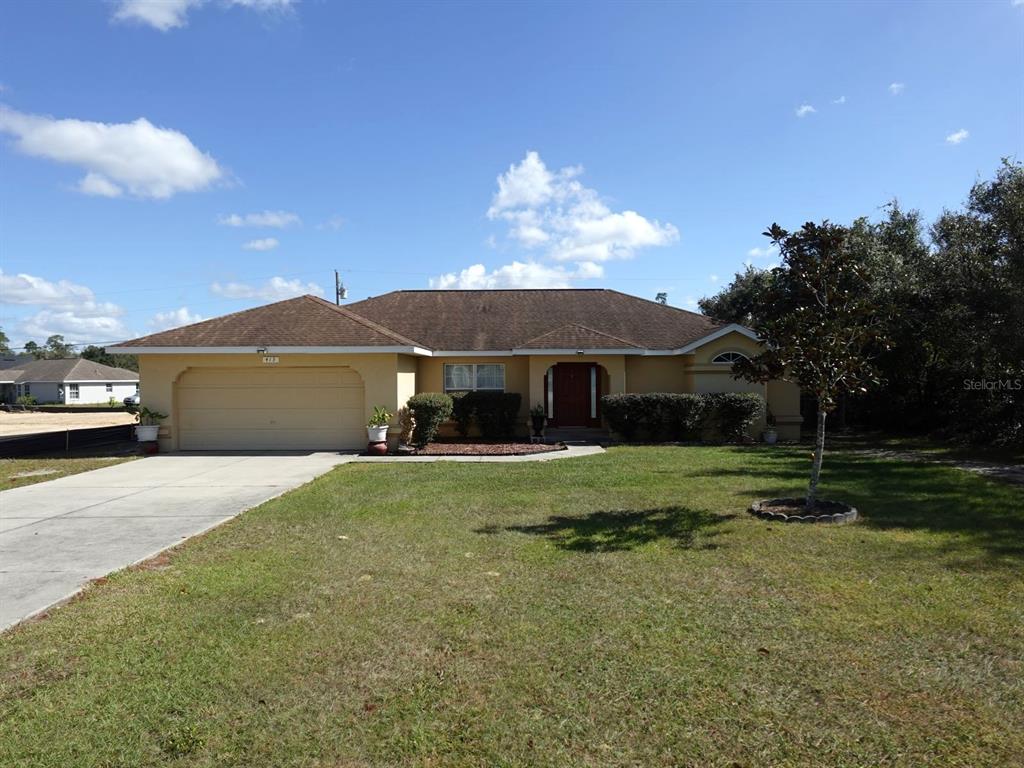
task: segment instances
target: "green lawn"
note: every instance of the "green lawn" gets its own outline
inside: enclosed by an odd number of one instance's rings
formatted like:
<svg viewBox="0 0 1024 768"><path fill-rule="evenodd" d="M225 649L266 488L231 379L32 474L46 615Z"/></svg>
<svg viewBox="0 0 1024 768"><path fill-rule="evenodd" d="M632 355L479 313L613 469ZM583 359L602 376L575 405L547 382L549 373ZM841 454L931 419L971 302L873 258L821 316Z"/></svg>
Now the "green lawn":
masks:
<svg viewBox="0 0 1024 768"><path fill-rule="evenodd" d="M523 464L351 464L259 508L143 568L118 574L61 610L0 640L0 765L35 766L879 766L1019 766L1024 740L1024 490L940 466L833 455L826 458L825 496L853 501L864 520L847 527L767 524L743 512L752 499L801 491L808 448L617 448L600 457Z"/></svg>
<svg viewBox="0 0 1024 768"><path fill-rule="evenodd" d="M138 457L131 455L117 455L113 456L61 457L32 457L12 459L0 459L0 491L55 479L68 475L75 474L121 463Z"/></svg>

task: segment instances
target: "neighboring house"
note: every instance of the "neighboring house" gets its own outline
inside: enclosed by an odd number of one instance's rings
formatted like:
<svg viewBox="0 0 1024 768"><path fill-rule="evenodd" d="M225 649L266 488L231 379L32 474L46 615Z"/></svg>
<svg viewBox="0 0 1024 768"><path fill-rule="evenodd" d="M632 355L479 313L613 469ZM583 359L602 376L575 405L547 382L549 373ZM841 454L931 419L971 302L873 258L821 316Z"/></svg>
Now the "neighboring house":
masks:
<svg viewBox="0 0 1024 768"><path fill-rule="evenodd" d="M398 291L339 307L314 296L298 297L121 343L107 351L138 355L146 406L169 415L160 432L162 448L190 450L259 449L352 449L366 446L365 423L375 404L396 412L414 393L487 389L521 393L523 433L531 405L543 403L552 425L565 427L601 425L600 397L606 393L755 391L765 396L778 422L780 439L799 439L799 388L785 381L755 384L733 379L730 365L737 355L754 355L760 347L754 332L739 325L719 323L701 315L606 289L538 289L534 290Z"/></svg>
<svg viewBox="0 0 1024 768"><path fill-rule="evenodd" d="M112 397L120 403L124 398L137 392L139 387L139 373L109 366L79 358L47 360L33 360L19 363L14 368L0 368L0 401L10 403L22 396L33 396L39 404L53 403L68 404L107 404Z"/></svg>

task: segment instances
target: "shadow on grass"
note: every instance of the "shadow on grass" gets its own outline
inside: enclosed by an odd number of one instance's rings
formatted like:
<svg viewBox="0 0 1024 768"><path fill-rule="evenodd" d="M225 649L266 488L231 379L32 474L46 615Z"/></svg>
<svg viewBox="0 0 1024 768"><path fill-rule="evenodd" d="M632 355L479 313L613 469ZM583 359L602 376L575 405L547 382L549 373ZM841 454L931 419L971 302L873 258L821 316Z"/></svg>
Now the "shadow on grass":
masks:
<svg viewBox="0 0 1024 768"><path fill-rule="evenodd" d="M934 464L887 459L840 452L826 455L819 492L822 498L853 503L861 514L861 525L880 530L902 529L927 531L952 537L938 549L940 553L965 557L962 563L983 566L1008 565L1019 567L1024 557L1024 492L1019 486L999 481L987 481L966 471ZM732 468L689 475L719 478L738 486L740 478L753 479L757 485L737 488L754 499L804 495L811 462L793 453L761 454L746 468ZM967 551L978 549L985 553L981 559Z"/></svg>
<svg viewBox="0 0 1024 768"><path fill-rule="evenodd" d="M592 553L628 551L655 541L666 540L681 548L713 549L716 545L706 540L719 533L715 528L735 516L714 514L679 506L671 506L644 510L619 510L597 511L581 516L552 516L545 523L504 527L490 526L478 530L479 533L492 534L503 530L550 538L558 548L570 551Z"/></svg>

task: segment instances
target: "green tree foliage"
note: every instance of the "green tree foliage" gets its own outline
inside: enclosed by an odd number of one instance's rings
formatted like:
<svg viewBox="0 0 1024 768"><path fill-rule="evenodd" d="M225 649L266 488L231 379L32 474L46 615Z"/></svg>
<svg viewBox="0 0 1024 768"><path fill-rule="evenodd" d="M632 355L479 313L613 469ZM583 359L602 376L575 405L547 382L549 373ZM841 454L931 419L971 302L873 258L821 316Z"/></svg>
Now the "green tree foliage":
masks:
<svg viewBox="0 0 1024 768"><path fill-rule="evenodd" d="M733 282L716 295L700 299L698 305L703 314L723 322L738 323L752 328L761 318L760 313L764 296L771 290L774 278L771 270L762 270L748 265L743 273L736 273Z"/></svg>
<svg viewBox="0 0 1024 768"><path fill-rule="evenodd" d="M890 202L881 220L856 219L847 232L846 247L872 276L872 281L848 289L864 292L864 299L876 308L878 321L891 346L880 349L874 362L883 386L850 397L850 419L864 425L898 431L929 431L982 443L1024 445L1024 166L1005 160L993 179L975 184L962 211L946 211L928 228L919 213ZM701 310L715 318L756 327L761 319L771 316L772 271L748 269L721 292L700 302Z"/></svg>
<svg viewBox="0 0 1024 768"><path fill-rule="evenodd" d="M107 353L105 348L93 345L89 345L84 348L81 353L81 357L104 365L138 371L138 359L135 355L121 354L115 354Z"/></svg>
<svg viewBox="0 0 1024 768"><path fill-rule="evenodd" d="M4 355L8 356L14 353L9 344L9 338L4 331L0 327L0 355Z"/></svg>
<svg viewBox="0 0 1024 768"><path fill-rule="evenodd" d="M74 357L76 356L74 345L65 342L64 336L55 334L48 337L44 345L41 346L34 341L27 341L23 349L25 353L32 355L36 359L60 359Z"/></svg>
<svg viewBox="0 0 1024 768"><path fill-rule="evenodd" d="M55 334L48 337L45 344L45 355L47 359L61 359L75 357L74 345L65 342L64 336L59 334Z"/></svg>
<svg viewBox="0 0 1024 768"><path fill-rule="evenodd" d="M775 224L765 233L779 249L783 266L773 269L769 289L757 308L758 319L752 326L765 341L761 353L750 359L742 359L733 365L736 375L755 382L786 378L817 397L817 424L814 457L806 500L809 509L815 505L824 450L826 417L844 393L862 391L877 383L877 373L871 362L872 353L882 345L878 311L871 299L871 274L848 229L825 221L821 225L809 222L793 234Z"/></svg>

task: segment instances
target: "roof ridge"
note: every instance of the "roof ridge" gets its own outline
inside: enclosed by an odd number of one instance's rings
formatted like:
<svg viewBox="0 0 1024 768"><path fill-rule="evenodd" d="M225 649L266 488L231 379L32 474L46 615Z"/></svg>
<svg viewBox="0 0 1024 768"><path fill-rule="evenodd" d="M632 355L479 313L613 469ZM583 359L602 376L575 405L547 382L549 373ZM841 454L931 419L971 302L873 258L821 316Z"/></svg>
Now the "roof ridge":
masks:
<svg viewBox="0 0 1024 768"><path fill-rule="evenodd" d="M306 297L302 296L295 296L289 298L238 310L214 317L208 318L184 325L147 334L143 336L125 340L135 342L164 334L172 331L176 331L186 328L192 328L217 321L221 321L239 315L256 310L260 310L277 305L296 301ZM105 346L115 347L126 342L122 341L117 344L109 344Z"/></svg>
<svg viewBox="0 0 1024 768"><path fill-rule="evenodd" d="M640 301L674 311L683 313L687 315L702 318L717 326L721 323L702 313L667 304L663 304L660 302L631 294L611 288L603 288L602 290L632 299Z"/></svg>
<svg viewBox="0 0 1024 768"><path fill-rule="evenodd" d="M333 304L321 297L306 294L303 298L310 300L327 307L370 329L387 336L403 344L411 346L417 346L429 349L427 345L412 340L380 324L366 318L347 308L337 304Z"/></svg>
<svg viewBox="0 0 1024 768"><path fill-rule="evenodd" d="M568 322L553 328L530 339L525 340L522 344L528 344L553 334L563 329L571 327L579 328L591 333L611 339L639 349L643 347L631 341L622 338L599 330L577 322Z"/></svg>

